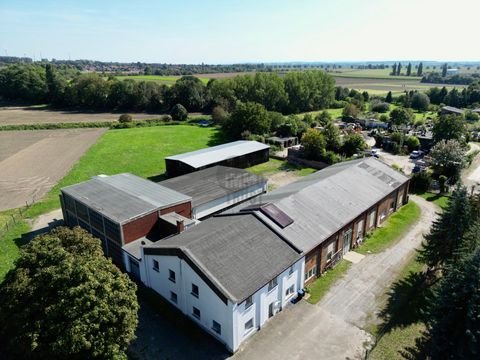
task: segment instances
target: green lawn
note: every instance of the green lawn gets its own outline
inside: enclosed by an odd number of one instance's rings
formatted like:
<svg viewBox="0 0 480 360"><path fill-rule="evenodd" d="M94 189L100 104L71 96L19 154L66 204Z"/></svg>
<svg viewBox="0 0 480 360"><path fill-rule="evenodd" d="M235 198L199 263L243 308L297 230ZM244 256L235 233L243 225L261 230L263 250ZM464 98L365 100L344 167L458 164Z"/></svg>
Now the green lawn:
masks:
<svg viewBox="0 0 480 360"><path fill-rule="evenodd" d="M420 218L421 211L418 205L411 201L410 202L391 215L383 224L382 227L375 230L367 236L363 244L355 250L361 254L376 253L381 252L399 240L404 233Z"/></svg>
<svg viewBox="0 0 480 360"><path fill-rule="evenodd" d="M426 192L422 194L416 194L419 196L430 202L434 203L442 209L443 209L447 206L449 198L449 195L432 193L430 192Z"/></svg>
<svg viewBox="0 0 480 360"><path fill-rule="evenodd" d="M378 342L370 354L368 358L373 360L394 359L406 359L402 356L402 352L415 347L415 340L420 337L425 329L425 325L423 321L423 310L428 303L428 298L431 293L431 288L424 285L424 280L422 273L424 266L413 258L404 268L391 288L391 293L381 314L385 322L379 326L372 329L372 334L378 338Z"/></svg>
<svg viewBox="0 0 480 360"><path fill-rule="evenodd" d="M14 261L18 258L20 250L20 246L26 242L20 237L25 233L29 232L30 229L26 222L22 221L18 221L16 225L9 229L1 239L0 237L0 283L2 282L6 274L13 266Z"/></svg>
<svg viewBox="0 0 480 360"><path fill-rule="evenodd" d="M311 284L307 286L307 291L311 294L307 301L312 304L318 303L322 298L334 284L338 280L343 277L350 267L352 263L344 259L342 259L334 268L327 271L320 277Z"/></svg>
<svg viewBox="0 0 480 360"><path fill-rule="evenodd" d="M171 76L149 75L133 75L131 76L116 76L115 78L119 79L120 80L131 79L137 81L152 81L167 85L173 85L182 76ZM209 79L207 78L199 78L204 84L208 83Z"/></svg>
<svg viewBox="0 0 480 360"><path fill-rule="evenodd" d="M112 130L107 131L86 153L72 169L47 195L44 200L31 207L27 212L27 217L34 217L60 207L58 196L60 188L87 180L95 175L102 174L109 175L122 172L129 172L142 177L157 177L165 173L165 166L164 157L204 148L219 143L219 132L215 129L184 125L166 126Z"/></svg>
<svg viewBox="0 0 480 360"><path fill-rule="evenodd" d="M268 162L256 165L252 167L245 169L254 174L265 176L267 177L283 171L293 171L296 175L301 176L305 176L313 173L317 171L316 169L297 166L281 160L271 158Z"/></svg>

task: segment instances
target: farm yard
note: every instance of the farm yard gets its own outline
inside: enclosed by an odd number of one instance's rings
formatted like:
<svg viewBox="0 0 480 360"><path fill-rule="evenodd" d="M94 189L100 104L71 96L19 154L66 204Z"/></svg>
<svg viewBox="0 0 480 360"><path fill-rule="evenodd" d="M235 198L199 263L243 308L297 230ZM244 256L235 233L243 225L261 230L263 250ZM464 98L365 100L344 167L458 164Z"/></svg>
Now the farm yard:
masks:
<svg viewBox="0 0 480 360"><path fill-rule="evenodd" d="M95 113L71 111L56 111L48 109L46 106L38 106L20 107L9 106L5 107L0 107L0 126L7 125L45 124L50 123L71 123L94 122L114 122L118 120L120 113L111 113L107 112L103 113L95 112ZM130 113L134 120L142 120L154 118L159 116L154 114L140 113Z"/></svg>
<svg viewBox="0 0 480 360"><path fill-rule="evenodd" d="M30 203L34 200L38 200L46 193L64 176L83 154L106 131L102 129L71 129L69 130L60 130L18 131L0 132L0 211L24 206L26 202Z"/></svg>

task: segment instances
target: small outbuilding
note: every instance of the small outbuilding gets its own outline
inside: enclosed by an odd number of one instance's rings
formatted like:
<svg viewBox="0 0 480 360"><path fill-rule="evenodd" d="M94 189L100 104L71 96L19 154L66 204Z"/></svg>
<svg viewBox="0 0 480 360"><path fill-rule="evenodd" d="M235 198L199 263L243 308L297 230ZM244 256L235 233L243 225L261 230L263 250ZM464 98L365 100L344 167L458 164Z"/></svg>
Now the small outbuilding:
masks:
<svg viewBox="0 0 480 360"><path fill-rule="evenodd" d="M168 157L165 158L167 174L171 178L218 165L228 166L238 168L244 168L269 161L269 152L270 146L256 141L252 141L240 140L196 151Z"/></svg>
<svg viewBox="0 0 480 360"><path fill-rule="evenodd" d="M449 114L459 115L463 115L464 111L458 108L450 106L446 106L442 107L440 112L442 115Z"/></svg>

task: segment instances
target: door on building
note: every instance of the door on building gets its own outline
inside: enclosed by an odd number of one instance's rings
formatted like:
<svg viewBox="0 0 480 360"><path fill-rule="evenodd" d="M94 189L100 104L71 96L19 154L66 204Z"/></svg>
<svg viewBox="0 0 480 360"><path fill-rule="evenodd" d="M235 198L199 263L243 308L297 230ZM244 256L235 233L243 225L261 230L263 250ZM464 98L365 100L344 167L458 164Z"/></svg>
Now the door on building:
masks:
<svg viewBox="0 0 480 360"><path fill-rule="evenodd" d="M349 229L343 233L343 254L346 254L350 249L352 237L352 229Z"/></svg>
<svg viewBox="0 0 480 360"><path fill-rule="evenodd" d="M136 279L140 280L140 273L139 266L138 262L129 257L130 272Z"/></svg>

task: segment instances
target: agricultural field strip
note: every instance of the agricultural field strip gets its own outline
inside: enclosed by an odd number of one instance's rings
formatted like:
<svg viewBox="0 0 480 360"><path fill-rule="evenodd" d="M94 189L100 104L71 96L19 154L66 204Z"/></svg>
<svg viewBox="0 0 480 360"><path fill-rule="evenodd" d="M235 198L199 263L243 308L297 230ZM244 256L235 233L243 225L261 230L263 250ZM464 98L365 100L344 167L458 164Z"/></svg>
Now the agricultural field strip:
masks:
<svg viewBox="0 0 480 360"><path fill-rule="evenodd" d="M0 211L24 206L26 202L30 203L34 200L38 200L54 186L70 169L90 146L94 144L106 129L76 129L74 130L52 130L0 132L0 175Z"/></svg>

